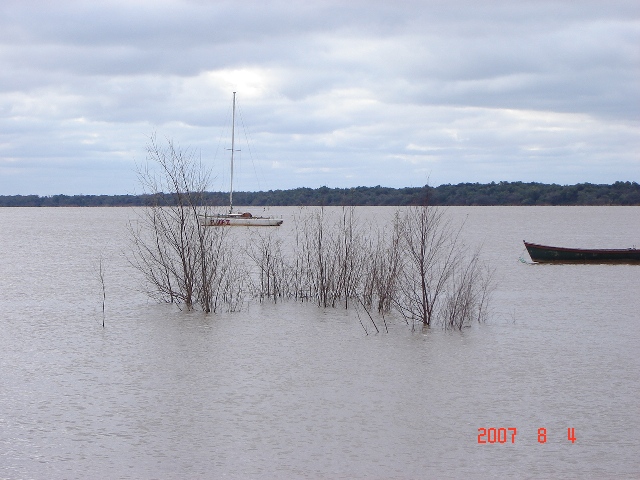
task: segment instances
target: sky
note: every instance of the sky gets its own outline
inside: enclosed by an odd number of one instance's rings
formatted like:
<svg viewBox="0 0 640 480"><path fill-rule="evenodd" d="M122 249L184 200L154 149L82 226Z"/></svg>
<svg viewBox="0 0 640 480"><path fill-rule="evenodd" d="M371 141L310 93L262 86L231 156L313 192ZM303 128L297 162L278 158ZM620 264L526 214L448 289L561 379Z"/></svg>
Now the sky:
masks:
<svg viewBox="0 0 640 480"><path fill-rule="evenodd" d="M104 0L96 1L2 0L0 7L0 195L142 194L136 171L147 162L147 146L154 135L162 146L170 142L211 171L211 190L228 189L232 92L237 92L235 190L249 191L298 188L374 186L405 187L467 182L516 181L566 184L640 181L640 2L636 0L395 0L304 1Z"/></svg>

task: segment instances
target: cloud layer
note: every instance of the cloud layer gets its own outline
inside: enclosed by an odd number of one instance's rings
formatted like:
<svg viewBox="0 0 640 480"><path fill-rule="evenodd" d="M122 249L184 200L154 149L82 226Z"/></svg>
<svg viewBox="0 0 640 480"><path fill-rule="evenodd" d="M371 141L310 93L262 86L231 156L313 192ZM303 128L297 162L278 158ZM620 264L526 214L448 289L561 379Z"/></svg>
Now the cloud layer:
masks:
<svg viewBox="0 0 640 480"><path fill-rule="evenodd" d="M396 187L447 183L515 180L565 183L640 180L640 4L636 1L441 1L267 2L151 1L57 2L4 0L0 10L0 194L109 194L137 192L135 162L144 161L147 138L155 132L200 155L216 176L213 188L226 189L228 128L232 91L237 91L240 110L239 138L251 140L240 155L238 190L328 186L382 185Z"/></svg>

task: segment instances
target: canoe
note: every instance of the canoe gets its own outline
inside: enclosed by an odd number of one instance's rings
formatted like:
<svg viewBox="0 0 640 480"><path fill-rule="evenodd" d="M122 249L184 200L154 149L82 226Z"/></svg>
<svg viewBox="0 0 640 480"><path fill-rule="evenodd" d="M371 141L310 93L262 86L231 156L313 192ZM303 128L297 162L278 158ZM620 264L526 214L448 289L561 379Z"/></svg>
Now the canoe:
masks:
<svg viewBox="0 0 640 480"><path fill-rule="evenodd" d="M635 248L619 249L587 249L547 246L523 241L532 261L539 263L623 263L627 264L640 263L640 251Z"/></svg>

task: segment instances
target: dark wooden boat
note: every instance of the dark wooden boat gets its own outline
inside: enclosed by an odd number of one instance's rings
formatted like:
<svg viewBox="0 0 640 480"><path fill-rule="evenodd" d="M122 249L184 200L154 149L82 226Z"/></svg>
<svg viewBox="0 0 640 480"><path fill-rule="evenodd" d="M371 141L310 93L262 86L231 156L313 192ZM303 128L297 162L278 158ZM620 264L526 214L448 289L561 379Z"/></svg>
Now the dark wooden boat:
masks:
<svg viewBox="0 0 640 480"><path fill-rule="evenodd" d="M621 249L584 249L548 246L531 243L524 241L525 246L532 260L539 263L623 263L627 264L636 263L640 263L640 251L635 248Z"/></svg>

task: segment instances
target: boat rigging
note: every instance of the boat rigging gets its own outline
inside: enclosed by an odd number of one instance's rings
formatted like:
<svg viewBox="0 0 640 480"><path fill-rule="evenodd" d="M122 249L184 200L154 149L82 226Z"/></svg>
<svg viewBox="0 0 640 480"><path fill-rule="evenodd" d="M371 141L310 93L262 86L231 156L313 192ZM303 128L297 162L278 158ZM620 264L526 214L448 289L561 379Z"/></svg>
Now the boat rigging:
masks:
<svg viewBox="0 0 640 480"><path fill-rule="evenodd" d="M229 198L229 210L227 214L201 215L200 218L205 226L279 226L283 223L283 219L271 217L254 216L250 212L236 213L233 212L233 187L234 165L235 141L235 127L236 105L236 92L233 92L232 122L231 135L230 179Z"/></svg>

